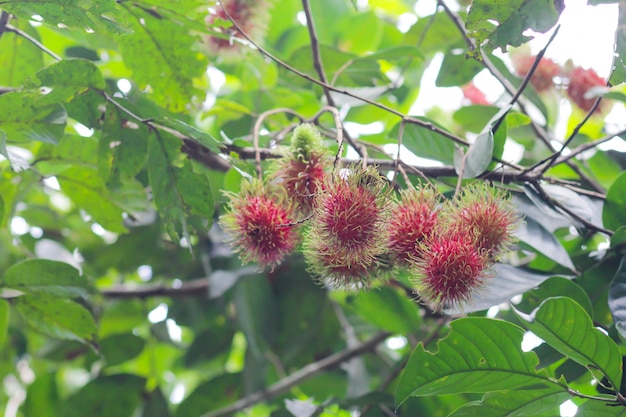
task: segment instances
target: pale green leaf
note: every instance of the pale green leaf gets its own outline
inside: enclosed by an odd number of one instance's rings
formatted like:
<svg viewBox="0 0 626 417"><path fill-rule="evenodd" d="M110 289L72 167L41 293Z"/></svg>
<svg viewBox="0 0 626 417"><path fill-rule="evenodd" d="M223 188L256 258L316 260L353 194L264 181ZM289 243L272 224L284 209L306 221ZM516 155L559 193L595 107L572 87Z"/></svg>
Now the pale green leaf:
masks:
<svg viewBox="0 0 626 417"><path fill-rule="evenodd" d="M61 262L43 259L30 259L11 265L4 273L0 279L0 284L7 287L21 291L25 293L43 293L54 296L71 298L78 297L85 297L91 292L92 288L86 277L81 275L78 270L68 264Z"/></svg>

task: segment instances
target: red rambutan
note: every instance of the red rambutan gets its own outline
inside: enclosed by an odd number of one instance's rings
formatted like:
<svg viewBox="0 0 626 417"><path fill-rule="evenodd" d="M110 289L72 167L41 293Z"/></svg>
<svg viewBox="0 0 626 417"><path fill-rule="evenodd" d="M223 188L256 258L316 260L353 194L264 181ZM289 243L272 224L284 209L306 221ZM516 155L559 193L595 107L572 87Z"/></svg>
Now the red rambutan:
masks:
<svg viewBox="0 0 626 417"><path fill-rule="evenodd" d="M537 92L543 92L548 90L555 85L553 79L561 73L561 67L554 61L548 58L542 58L534 72L530 82ZM521 77L525 77L534 63L536 57L528 55L515 55L513 58L513 62L516 72Z"/></svg>
<svg viewBox="0 0 626 417"><path fill-rule="evenodd" d="M434 234L424 245L423 258L417 259L415 266L417 291L423 299L437 309L449 308L470 300L473 293L481 288L488 273L489 262L485 253L481 253L475 245L474 236L466 231L457 230Z"/></svg>
<svg viewBox="0 0 626 417"><path fill-rule="evenodd" d="M311 272L332 284L339 286L368 285L374 273L377 259L386 249L386 220L389 209L385 206L387 185L384 179L374 168L363 169L359 166L352 166L347 178L340 176L327 176L322 189L316 197L310 224L304 238L303 251Z"/></svg>
<svg viewBox="0 0 626 417"><path fill-rule="evenodd" d="M483 91L476 87L473 82L470 82L461 87L461 89L464 97L472 104L479 105L483 105L487 106L491 104L487 99Z"/></svg>
<svg viewBox="0 0 626 417"><path fill-rule="evenodd" d="M399 266L407 267L410 263L411 259L420 257L422 249L420 243L428 238L434 229L437 222L437 208L438 200L434 190L430 187L418 188L411 188L401 191L401 200L394 205L388 225L389 241L389 251L392 258Z"/></svg>
<svg viewBox="0 0 626 417"><path fill-rule="evenodd" d="M590 111L597 98L588 96L589 90L599 87L606 87L606 83L604 79L599 76L593 69L584 69L579 67L573 69L569 74L569 85L568 83L567 93L571 100L581 109L586 112ZM598 112L602 112L601 105L595 110Z"/></svg>
<svg viewBox="0 0 626 417"><path fill-rule="evenodd" d="M519 225L521 220L510 200L505 193L478 181L466 187L458 199L445 206L440 216L442 226L442 230L452 230L462 233L466 232L475 235L475 243L481 252L485 252L490 260L496 260L514 241L513 234Z"/></svg>
<svg viewBox="0 0 626 417"><path fill-rule="evenodd" d="M293 224L295 220L291 206L287 204L284 196L278 191L272 190L256 180L250 182L243 182L240 194L227 193L230 200L227 213L220 217L220 225L231 237L229 243L239 254L243 262L257 262L260 266L273 268L282 262L284 258L293 251L298 242L298 234L296 228Z"/></svg>

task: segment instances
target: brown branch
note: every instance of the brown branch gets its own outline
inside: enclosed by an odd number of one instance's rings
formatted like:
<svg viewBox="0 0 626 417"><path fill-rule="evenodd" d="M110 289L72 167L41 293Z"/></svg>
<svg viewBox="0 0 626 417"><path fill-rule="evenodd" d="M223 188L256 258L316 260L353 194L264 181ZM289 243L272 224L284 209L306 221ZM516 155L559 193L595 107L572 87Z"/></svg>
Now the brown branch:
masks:
<svg viewBox="0 0 626 417"><path fill-rule="evenodd" d="M616 133L607 135L595 141L581 145L571 151L568 155L560 156L553 164L553 166L563 163L588 150L598 146L603 143L607 142L616 137L626 134L626 128Z"/></svg>
<svg viewBox="0 0 626 417"><path fill-rule="evenodd" d="M302 0L303 10L305 14L307 27L311 44L311 48L314 67L322 83L328 84L328 80L325 73L323 66L321 54L319 46L319 42L313 20L310 4L308 0ZM325 97L329 106L335 106L334 101L329 89L325 87L323 87Z"/></svg>
<svg viewBox="0 0 626 417"><path fill-rule="evenodd" d="M329 356L316 362L311 363L290 375L280 380L263 391L258 391L239 400L232 404L214 411L203 414L201 417L218 417L230 415L245 409L263 401L268 401L288 391L292 388L313 377L324 371L334 368L351 359L364 354L372 350L377 345L390 336L390 333L384 332L380 332L374 336L352 347L336 353Z"/></svg>
<svg viewBox="0 0 626 417"><path fill-rule="evenodd" d="M140 286L118 285L105 289L99 291L105 298L110 299L139 298L162 297L174 297L197 296L206 297L209 289L209 278L202 278L184 282L179 286L175 287L171 285L159 284L144 284Z"/></svg>

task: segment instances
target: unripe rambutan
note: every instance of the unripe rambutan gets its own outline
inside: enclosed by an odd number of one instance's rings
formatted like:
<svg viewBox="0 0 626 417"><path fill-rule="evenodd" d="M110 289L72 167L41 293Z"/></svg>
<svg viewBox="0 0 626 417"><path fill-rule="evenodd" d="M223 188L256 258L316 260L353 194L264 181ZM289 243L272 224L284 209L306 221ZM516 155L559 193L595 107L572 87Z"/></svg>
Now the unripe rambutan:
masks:
<svg viewBox="0 0 626 417"><path fill-rule="evenodd" d="M418 292L423 299L437 309L455 307L462 303L470 300L473 293L482 287L486 278L489 274L488 269L490 264L486 254L481 252L475 245L475 239L472 234L462 230L453 230L434 234L426 243L421 243L424 247L423 257L416 260L414 271L416 272L416 285Z"/></svg>
<svg viewBox="0 0 626 417"><path fill-rule="evenodd" d="M590 111L597 98L598 97L588 97L586 96L590 89L597 87L606 87L606 83L604 79L599 76L593 69L585 69L578 67L572 70L569 74L569 82L567 90L567 93L571 100L581 109L586 112ZM600 105L596 110L597 112L601 112L605 109L601 109L602 105Z"/></svg>
<svg viewBox="0 0 626 417"><path fill-rule="evenodd" d="M554 61L548 58L542 58L534 72L530 82L536 90L538 92L543 92L548 90L554 86L554 77L558 76L561 72L561 67ZM517 73L521 77L525 77L534 63L536 57L528 55L518 55L520 54L512 56L513 64Z"/></svg>
<svg viewBox="0 0 626 417"><path fill-rule="evenodd" d="M229 243L239 254L243 262L257 262L260 266L273 268L282 262L284 258L293 251L298 242L298 234L296 228L293 224L295 220L292 208L280 190L274 190L257 180L243 182L240 194L226 193L230 200L227 213L220 217L220 225L231 237Z"/></svg>
<svg viewBox="0 0 626 417"><path fill-rule="evenodd" d="M274 161L271 169L274 178L278 180L279 184L285 188L289 197L303 216L309 215L312 210L314 198L320 189L326 174L325 170L330 164L327 151L323 144L320 132L311 124L302 124L295 129L292 136L290 149L283 158Z"/></svg>
<svg viewBox="0 0 626 417"><path fill-rule="evenodd" d="M421 188L409 188L400 192L400 201L393 206L391 217L388 224L389 242L389 251L392 258L399 266L404 267L409 266L411 258L420 258L422 250L421 242L429 238L434 229L437 222L437 209L438 199L434 190L428 186Z"/></svg>
<svg viewBox="0 0 626 417"><path fill-rule="evenodd" d="M386 221L389 211L385 204L387 197L387 186L384 178L373 168L364 169L359 166L352 166L348 176L327 176L321 191L316 197L313 212L309 227L304 236L303 251L311 272L333 285L344 287L354 285L368 285L375 272L377 260L386 250Z"/></svg>
<svg viewBox="0 0 626 417"><path fill-rule="evenodd" d="M440 215L440 224L443 230L451 230L460 233L466 233L475 235L475 243L481 252L485 252L489 259L494 261L514 242L513 233L520 226L521 220L506 193L480 182L476 182L466 187L458 198L445 206Z"/></svg>
<svg viewBox="0 0 626 417"><path fill-rule="evenodd" d="M245 33L253 39L258 41L265 34L269 17L269 9L271 2L264 0L221 0L221 5L215 6L215 14L208 15L205 19L206 24L210 27L215 27L225 36L206 36L205 43L211 53L218 54L224 58L235 58L241 53L241 45L235 39L244 39L238 29L233 25L229 27L222 27L216 26L220 20L229 21L229 15Z"/></svg>

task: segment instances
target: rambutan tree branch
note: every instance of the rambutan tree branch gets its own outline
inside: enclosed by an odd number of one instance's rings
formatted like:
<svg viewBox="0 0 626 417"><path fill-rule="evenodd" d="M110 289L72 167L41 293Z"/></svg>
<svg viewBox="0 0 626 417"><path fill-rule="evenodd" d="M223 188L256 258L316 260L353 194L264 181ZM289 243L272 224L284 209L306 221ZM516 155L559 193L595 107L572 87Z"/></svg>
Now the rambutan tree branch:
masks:
<svg viewBox="0 0 626 417"><path fill-rule="evenodd" d="M220 417L230 415L243 410L256 404L263 401L268 401L278 396L287 392L292 388L313 377L322 372L332 369L349 360L369 352L391 335L389 332L380 332L368 339L344 350L331 355L325 358L307 365L297 371L273 384L265 390L256 392L241 399L230 405L214 411L202 415L199 417Z"/></svg>

